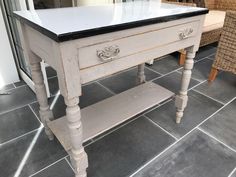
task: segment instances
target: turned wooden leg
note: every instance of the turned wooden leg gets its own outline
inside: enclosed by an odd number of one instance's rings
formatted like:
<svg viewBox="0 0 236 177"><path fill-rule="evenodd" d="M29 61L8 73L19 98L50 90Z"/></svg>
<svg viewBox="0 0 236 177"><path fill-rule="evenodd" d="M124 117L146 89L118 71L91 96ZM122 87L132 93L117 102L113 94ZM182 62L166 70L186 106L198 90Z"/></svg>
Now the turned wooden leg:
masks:
<svg viewBox="0 0 236 177"><path fill-rule="evenodd" d="M138 65L138 75L137 73L138 77L137 80L138 78L138 83L140 84L145 82L146 80L145 73L144 69L145 71L145 64L142 64Z"/></svg>
<svg viewBox="0 0 236 177"><path fill-rule="evenodd" d="M47 98L46 89L44 84L43 75L41 69L40 61L41 61L37 56L32 53L31 53L30 57L30 61L31 69L32 79L35 85L36 96L39 104L40 110L39 109L40 118L44 126L46 134L50 140L53 140L54 137L53 134L49 128L47 124L50 121L54 119L53 113L52 112L49 107Z"/></svg>
<svg viewBox="0 0 236 177"><path fill-rule="evenodd" d="M184 65L184 64L186 60L186 50L180 50L182 51L178 51L180 52L179 65L182 65L180 66Z"/></svg>
<svg viewBox="0 0 236 177"><path fill-rule="evenodd" d="M82 137L82 127L81 118L80 107L78 106L79 102L79 97L75 97L69 99L65 98L64 97L66 106L67 104L66 113L67 125L68 125L70 136L72 149L71 150L70 157L76 173L76 177L86 177L87 175L86 170L88 166L88 160L87 155L82 145L83 140Z"/></svg>
<svg viewBox="0 0 236 177"><path fill-rule="evenodd" d="M187 94L188 88L191 78L192 71L191 71L193 67L194 63L193 58L194 60L195 55L195 51L194 53L190 52L187 52L187 58L185 62L184 69L182 73L181 86L179 93L176 97L175 100L175 104L177 109L176 116L176 123L180 123L182 116L183 118L183 113L185 108L187 105L188 98Z"/></svg>
<svg viewBox="0 0 236 177"><path fill-rule="evenodd" d="M210 82L214 81L218 73L218 70L216 68L212 67L209 75L208 81Z"/></svg>

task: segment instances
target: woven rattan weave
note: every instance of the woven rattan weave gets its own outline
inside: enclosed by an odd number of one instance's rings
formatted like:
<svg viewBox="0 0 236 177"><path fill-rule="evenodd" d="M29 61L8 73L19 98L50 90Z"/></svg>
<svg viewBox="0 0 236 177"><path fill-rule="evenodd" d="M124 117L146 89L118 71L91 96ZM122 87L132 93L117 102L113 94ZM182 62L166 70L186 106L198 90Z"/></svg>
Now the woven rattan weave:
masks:
<svg viewBox="0 0 236 177"><path fill-rule="evenodd" d="M221 35L217 51L215 60L213 64L213 67L217 69L231 72L235 74L236 74L236 11L227 11L223 29Z"/></svg>

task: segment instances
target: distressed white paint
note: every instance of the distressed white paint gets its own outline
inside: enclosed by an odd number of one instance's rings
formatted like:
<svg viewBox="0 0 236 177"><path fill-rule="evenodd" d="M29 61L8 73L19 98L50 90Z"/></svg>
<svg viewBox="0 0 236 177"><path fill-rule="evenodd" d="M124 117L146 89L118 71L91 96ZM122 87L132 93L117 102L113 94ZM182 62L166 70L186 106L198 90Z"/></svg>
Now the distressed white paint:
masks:
<svg viewBox="0 0 236 177"><path fill-rule="evenodd" d="M1 8L0 9L0 40L1 38L0 45L0 88L5 85L8 84L19 81L19 79L15 63L9 40L4 21Z"/></svg>
<svg viewBox="0 0 236 177"><path fill-rule="evenodd" d="M127 91L128 95L123 95L105 100L102 102L87 108L89 111L84 115L82 109L82 119L78 102L82 93L81 84L89 82L94 80L123 70L134 66L139 65L139 70L138 75L140 81L144 82L143 63L155 58L159 57L184 48L188 49L188 58L183 73L180 94L176 97L177 115L177 123L181 119L184 109L187 104L187 90L191 76L191 70L193 65L192 60L199 46L203 23L204 15L192 17L161 23L114 32L58 43L45 35L26 25L22 24L26 38L26 43L29 48L26 52L31 55L30 60L34 60L36 55L43 59L57 71L60 90L67 106L65 119L63 119L67 126L63 123L59 123L60 127L54 127L54 132L58 137L61 132L57 133L55 129L65 127L67 132L64 141L69 140L71 148L65 148L70 150L71 159L75 169L77 177L86 177L86 169L88 165L87 156L83 148L82 144L84 136L92 137L104 131L142 111L156 103L158 103L167 92L166 90L158 91L147 96L149 89L144 89L141 100L133 101L140 96L141 92L138 88L133 88L139 90L135 96L132 91ZM140 11L140 3L123 3L127 5L121 5L115 6L123 13L123 18L114 19L110 20L110 16L102 13L97 15L100 21L89 21L91 12L94 20L93 12L97 13L97 8L92 7L78 8L63 10L58 9L44 12L38 11L34 14L26 12L17 12L34 23L56 34L60 34L78 31L90 28L95 28L110 24L122 23L137 20L137 18L150 18L157 15L167 15L171 12L174 14L193 9L187 8L173 9L177 6L162 5L155 3L143 3L144 10ZM111 46L119 46L118 57L112 56L107 63L97 55L97 50L105 50ZM47 110L45 102L46 94L44 92L42 81L39 77L34 77L34 82L38 83L38 98L44 100L39 102ZM65 21L68 17L65 12L69 14L73 13L77 14L76 23L73 19L71 15L69 21ZM31 62L35 75L40 76L38 66ZM63 16L60 24L52 20L56 15ZM50 117L41 117L47 125L56 125L48 122ZM109 15L112 6L101 6L100 10L105 8ZM117 113L115 119L108 120L116 110L122 111ZM130 14L130 8L136 9L137 14L135 13ZM82 12L86 19L78 20ZM100 115L101 119L97 122L92 120ZM44 16L53 13L49 19L44 18ZM183 37L183 31L188 31L188 35ZM131 103L127 105L127 99L131 99ZM153 11L153 7L157 8L157 13ZM138 4L134 7L130 5ZM144 12L153 12L147 14ZM63 140L60 139L63 145Z"/></svg>

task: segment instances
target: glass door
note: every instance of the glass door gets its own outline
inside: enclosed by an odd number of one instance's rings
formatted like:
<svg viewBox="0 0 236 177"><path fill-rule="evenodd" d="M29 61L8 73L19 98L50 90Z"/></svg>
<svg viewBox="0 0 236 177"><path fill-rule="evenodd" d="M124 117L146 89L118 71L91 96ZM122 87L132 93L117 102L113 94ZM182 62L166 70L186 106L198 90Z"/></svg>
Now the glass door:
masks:
<svg viewBox="0 0 236 177"><path fill-rule="evenodd" d="M20 39L20 30L17 26L16 20L13 15L13 11L19 10L23 10L34 9L33 3L32 2L34 1L18 0L0 0L0 4L2 8L6 26L7 28L10 41L14 57L18 68L19 74L23 80L27 83L32 90L34 90L34 85L31 78L31 72L29 66L29 62L23 51L23 45Z"/></svg>
<svg viewBox="0 0 236 177"><path fill-rule="evenodd" d="M16 18L14 18L13 13L13 11L22 10L34 10L34 1L32 0L1 0L1 5L5 19L6 24L8 31L8 33L10 40L13 52L18 68L19 73L21 77L33 91L34 89L34 85L31 77L31 73L29 65L29 61L27 57L24 53L24 42L23 40L22 42L20 37L22 32L20 26L17 26ZM48 97L50 97L50 96L47 79L45 67L46 67L46 63L42 62L41 67L44 77L45 84ZM38 1L36 1L37 8L43 8L43 4Z"/></svg>
<svg viewBox="0 0 236 177"><path fill-rule="evenodd" d="M3 1L2 5L5 7L6 17L9 27L8 31L12 38L13 46L15 50L17 57L18 64L21 70L24 71L25 74L30 77L31 75L28 62L25 58L23 54L23 49L20 40L19 34L16 23L16 19L13 16L13 11L17 10L21 10L23 8L19 1L11 0L3 0Z"/></svg>

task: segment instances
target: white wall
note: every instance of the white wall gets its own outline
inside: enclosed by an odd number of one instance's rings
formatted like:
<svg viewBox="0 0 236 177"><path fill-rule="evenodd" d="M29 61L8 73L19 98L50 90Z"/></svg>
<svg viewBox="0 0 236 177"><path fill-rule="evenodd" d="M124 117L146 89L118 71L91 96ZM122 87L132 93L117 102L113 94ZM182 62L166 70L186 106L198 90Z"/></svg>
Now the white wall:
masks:
<svg viewBox="0 0 236 177"><path fill-rule="evenodd" d="M4 21L1 9L0 7L0 88L4 85L15 82L19 81L19 78L17 72L15 63L12 52L8 37Z"/></svg>

